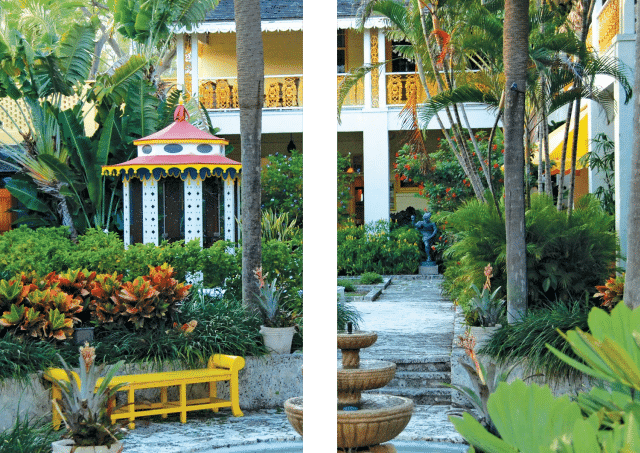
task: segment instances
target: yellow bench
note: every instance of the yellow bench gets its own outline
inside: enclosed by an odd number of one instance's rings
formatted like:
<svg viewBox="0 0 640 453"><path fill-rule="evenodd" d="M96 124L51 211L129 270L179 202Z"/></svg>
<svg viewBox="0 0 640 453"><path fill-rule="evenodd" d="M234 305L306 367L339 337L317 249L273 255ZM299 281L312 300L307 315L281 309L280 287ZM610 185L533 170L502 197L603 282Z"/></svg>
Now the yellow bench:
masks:
<svg viewBox="0 0 640 453"><path fill-rule="evenodd" d="M109 386L113 387L119 384L125 383L117 392L127 392L127 404L116 410L113 398L109 403L109 412L112 424L119 419L129 419L129 429L135 429L135 418L154 415L161 415L165 419L169 413L180 413L180 419L181 423L186 423L186 413L189 411L210 409L217 413L219 408L230 407L234 416L244 416L239 406L238 371L244 367L245 363L243 357L216 354L211 357L206 368L202 369L115 376L111 381ZM62 398L61 390L55 380L69 380L64 369L48 369L44 377L53 383L52 390L52 402ZM135 403L135 389L161 388L160 403ZM186 395L186 385L200 383L208 383L210 397L197 399L187 400ZM230 400L217 398L216 383L220 381L230 381ZM167 388L172 386L179 386L179 401L167 401ZM54 406L52 419L55 430L58 429L62 420ZM101 385L102 378L96 382L96 389ZM74 371L74 378L79 382L79 378Z"/></svg>

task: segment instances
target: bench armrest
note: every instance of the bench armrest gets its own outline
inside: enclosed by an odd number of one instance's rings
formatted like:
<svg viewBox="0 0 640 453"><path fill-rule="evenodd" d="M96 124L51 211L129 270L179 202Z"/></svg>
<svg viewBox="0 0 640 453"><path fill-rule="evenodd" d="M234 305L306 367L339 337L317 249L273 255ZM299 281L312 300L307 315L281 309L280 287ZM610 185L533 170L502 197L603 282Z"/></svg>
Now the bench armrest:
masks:
<svg viewBox="0 0 640 453"><path fill-rule="evenodd" d="M237 372L244 367L245 363L244 357L219 354L214 354L209 360L208 364L208 368L221 368L228 369L232 372Z"/></svg>
<svg viewBox="0 0 640 453"><path fill-rule="evenodd" d="M58 368L50 368L44 371L43 377L47 380L51 381L53 383L57 384L58 381L64 381L69 382L69 378L67 373L64 369ZM80 377L74 370L72 373L78 385L80 385Z"/></svg>

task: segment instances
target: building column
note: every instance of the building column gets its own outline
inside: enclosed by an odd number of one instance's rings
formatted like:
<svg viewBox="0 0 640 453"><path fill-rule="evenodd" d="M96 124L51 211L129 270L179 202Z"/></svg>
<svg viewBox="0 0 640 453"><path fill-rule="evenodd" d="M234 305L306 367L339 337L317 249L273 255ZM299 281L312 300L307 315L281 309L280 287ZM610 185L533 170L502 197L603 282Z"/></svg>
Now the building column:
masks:
<svg viewBox="0 0 640 453"><path fill-rule="evenodd" d="M613 123L607 125L606 113L598 103L594 101L585 101L589 104L588 111L588 136L590 139L588 145L589 152L594 152L595 148L591 140L595 138L598 134L605 133L610 139L614 136L613 127ZM588 168L589 178L589 193L593 193L600 187L606 185L604 172L598 172L589 166ZM602 157L602 152L598 150L598 155Z"/></svg>
<svg viewBox="0 0 640 453"><path fill-rule="evenodd" d="M203 245L203 232L202 193L202 180L198 176L195 180L188 176L184 183L184 205L185 243L195 239L199 240L201 248Z"/></svg>
<svg viewBox="0 0 640 453"><path fill-rule="evenodd" d="M129 180L123 175L123 213L124 239L125 249L131 244L130 225L131 225L130 212L130 189Z"/></svg>
<svg viewBox="0 0 640 453"><path fill-rule="evenodd" d="M365 223L381 220L388 220L390 215L390 206L389 151L389 143L387 127L387 116L385 111L367 113L364 119L365 126L363 132L363 156L364 196L364 217Z"/></svg>
<svg viewBox="0 0 640 453"><path fill-rule="evenodd" d="M379 69L379 99L378 106L381 108L386 108L386 98L387 100L386 91L386 65L382 65ZM381 29L378 32L378 54L380 59L384 60L386 57L386 38L384 33Z"/></svg>
<svg viewBox="0 0 640 453"><path fill-rule="evenodd" d="M176 59L176 73L177 78L176 82L178 86L185 90L185 50L184 41L186 35L182 34L177 35L176 52L177 52Z"/></svg>
<svg viewBox="0 0 640 453"><path fill-rule="evenodd" d="M364 78L364 109L370 109L372 105L372 94L371 90L372 82L372 75L369 71ZM371 63L371 29L364 29L363 43L364 49L363 58L363 62L365 66Z"/></svg>
<svg viewBox="0 0 640 453"><path fill-rule="evenodd" d="M225 227L224 239L228 241L234 242L236 241L235 228L235 190L234 179L228 176L224 181L224 229Z"/></svg>
<svg viewBox="0 0 640 453"><path fill-rule="evenodd" d="M632 133L634 102L624 103L624 91L620 83L615 80L614 85L614 96L617 107L616 116L614 120L615 166L615 186L616 230L619 236L621 253L626 257L627 249L627 236L629 205L629 196L631 185L632 170L630 165L634 143L634 138ZM627 34L619 34L614 39L613 46L615 56L625 62L633 62L635 57L635 35ZM634 81L633 68L630 68L629 80ZM621 261L618 265L625 266L625 261Z"/></svg>
<svg viewBox="0 0 640 453"><path fill-rule="evenodd" d="M143 213L143 243L152 243L158 246L158 239L159 235L158 228L158 186L157 182L153 177L149 177L149 179L143 179L142 183Z"/></svg>
<svg viewBox="0 0 640 453"><path fill-rule="evenodd" d="M192 78L191 89L191 96L196 97L199 95L199 73L198 68L199 64L198 51L199 44L197 32L196 33L191 34L191 74Z"/></svg>

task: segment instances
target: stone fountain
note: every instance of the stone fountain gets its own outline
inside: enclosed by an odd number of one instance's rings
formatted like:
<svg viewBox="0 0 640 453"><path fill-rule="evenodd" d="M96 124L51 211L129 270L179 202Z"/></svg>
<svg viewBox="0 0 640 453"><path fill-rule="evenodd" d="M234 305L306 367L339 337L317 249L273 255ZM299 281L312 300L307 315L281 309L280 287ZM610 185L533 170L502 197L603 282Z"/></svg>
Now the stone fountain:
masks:
<svg viewBox="0 0 640 453"><path fill-rule="evenodd" d="M388 442L402 432L409 422L413 411L413 401L407 398L396 396L368 394L362 395L362 391L382 388L392 380L395 374L396 367L395 363L378 360L360 360L360 349L367 348L376 342L377 336L376 332L352 331L350 322L348 330L337 332L337 346L342 352L342 361L338 363L337 376L338 399L337 414L337 444L339 452L350 451L377 453L393 453L397 450ZM284 407L289 421L297 432L302 435L303 416L302 397L296 397L286 400Z"/></svg>
<svg viewBox="0 0 640 453"><path fill-rule="evenodd" d="M413 400L397 396L369 394L361 394L366 390L382 388L392 380L395 374L396 367L395 363L378 360L360 360L360 349L367 348L376 342L377 336L376 332L352 331L350 324L348 331L337 332L337 346L342 352L342 362L338 364L338 383L337 447L343 450L356 449L360 452L396 452L395 448L390 444L384 444L402 432L410 420L413 410Z"/></svg>

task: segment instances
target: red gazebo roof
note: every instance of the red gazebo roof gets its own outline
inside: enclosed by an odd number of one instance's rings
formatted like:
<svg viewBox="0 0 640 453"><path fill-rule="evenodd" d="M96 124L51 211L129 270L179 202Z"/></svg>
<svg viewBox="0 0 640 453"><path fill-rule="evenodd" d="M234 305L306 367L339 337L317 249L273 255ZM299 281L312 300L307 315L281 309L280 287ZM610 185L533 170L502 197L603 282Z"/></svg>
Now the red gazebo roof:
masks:
<svg viewBox="0 0 640 453"><path fill-rule="evenodd" d="M184 120L178 120L161 130L146 137L134 141L134 145L154 144L163 143L192 143L215 144L221 144L228 145L228 141L201 130Z"/></svg>

